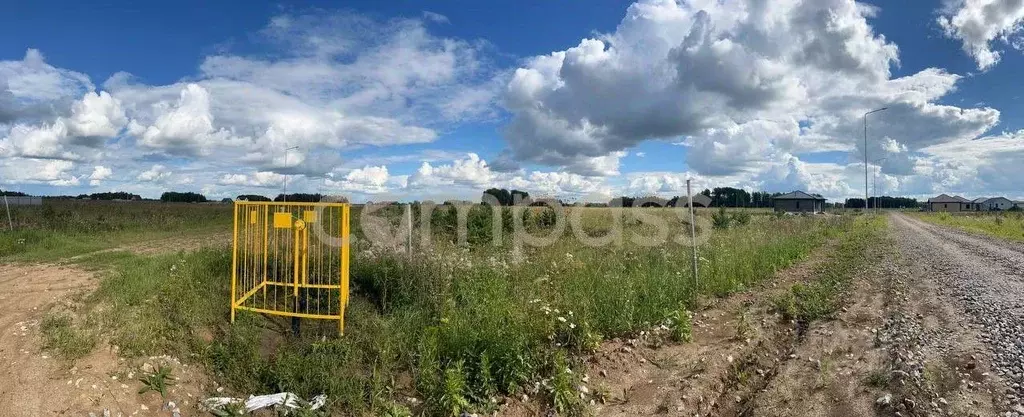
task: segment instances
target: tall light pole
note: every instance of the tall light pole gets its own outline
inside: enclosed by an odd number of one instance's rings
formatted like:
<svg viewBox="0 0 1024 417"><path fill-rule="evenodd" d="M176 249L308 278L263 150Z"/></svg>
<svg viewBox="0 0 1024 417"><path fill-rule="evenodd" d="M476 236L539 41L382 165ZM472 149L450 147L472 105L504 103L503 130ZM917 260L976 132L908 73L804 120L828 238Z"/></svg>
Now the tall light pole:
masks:
<svg viewBox="0 0 1024 417"><path fill-rule="evenodd" d="M872 185L873 191L872 189L872 194L875 195L876 199L874 208L876 213L878 212L878 201L877 184L877 180L878 172L874 172L873 180ZM881 170L881 166L877 163L882 162L887 160L887 158L881 158L873 161L871 165L878 165Z"/></svg>
<svg viewBox="0 0 1024 417"><path fill-rule="evenodd" d="M13 223L9 207L7 195L9 189L2 191L6 212L9 224L9 228L12 233L13 231ZM4 147L0 147L0 150L8 150Z"/></svg>
<svg viewBox="0 0 1024 417"><path fill-rule="evenodd" d="M282 202L287 202L287 192L288 176L286 173L285 175L283 187ZM284 156L284 167L287 168L288 166L288 161L289 151L293 150L298 149L298 146L292 146L284 150L285 155Z"/></svg>
<svg viewBox="0 0 1024 417"><path fill-rule="evenodd" d="M887 107L884 107L877 109L866 112L863 116L864 124L864 164L865 186L865 211L867 211L869 189L868 186L868 165L869 161L868 157L867 136L867 116L874 113L882 111L887 110Z"/></svg>

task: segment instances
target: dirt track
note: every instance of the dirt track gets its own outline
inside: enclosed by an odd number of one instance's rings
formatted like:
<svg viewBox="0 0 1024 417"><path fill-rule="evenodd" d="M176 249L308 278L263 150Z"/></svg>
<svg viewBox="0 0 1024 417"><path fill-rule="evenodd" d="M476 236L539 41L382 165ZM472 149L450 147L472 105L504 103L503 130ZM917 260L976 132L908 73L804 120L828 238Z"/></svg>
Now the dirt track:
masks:
<svg viewBox="0 0 1024 417"><path fill-rule="evenodd" d="M100 341L91 353L73 363L54 357L55 353L43 350L39 326L46 313L56 305L69 304L74 296L87 294L96 288L98 281L94 273L73 266L76 260L100 253L125 250L140 254L150 254L194 250L201 247L223 245L226 240L222 234L203 239L169 238L95 252L63 260L58 264L14 264L0 265L0 282L4 287L0 300L0 416L51 416L55 415L86 416L91 412L101 416L103 410L110 410L113 415L170 415L170 411L160 410L164 403L156 394L141 396L137 394L139 370L144 365L173 365L179 383L173 390L185 416L196 412L189 408L202 391L202 373L179 363L174 357L155 357L126 361L118 357L116 350L104 341Z"/></svg>
<svg viewBox="0 0 1024 417"><path fill-rule="evenodd" d="M978 363L965 367L983 366L992 372L966 372L967 379L990 384L994 395L992 407L1013 415L1024 415L1021 398L1024 392L1020 385L1024 382L1024 300L1024 246L1017 244L933 225L903 214L893 214L893 226L900 250L910 269L912 287L906 303L925 306L918 314L926 326L923 343L934 356L945 356L947 363ZM928 332L928 326L938 331Z"/></svg>
<svg viewBox="0 0 1024 417"><path fill-rule="evenodd" d="M8 265L0 268L0 282L6 289L0 297L0 381L0 415L48 415L59 410L60 404L68 402L63 389L54 393L49 376L51 371L61 365L48 354L40 351L38 328L45 307L75 292L92 288L95 282L91 274L67 268L42 265Z"/></svg>
<svg viewBox="0 0 1024 417"><path fill-rule="evenodd" d="M811 279L811 270L830 250L827 245L802 264L781 272L768 286L721 300L696 316L693 343L652 346L643 339L608 343L590 361L589 374L594 386L607 391L610 397L606 404L596 404L596 414L609 416L646 415L812 416L895 415L1017 416L1016 393L1007 394L1007 388L1024 369L1011 370L1006 360L1016 358L1016 366L1022 366L1021 355L1007 356L1007 342L1022 340L1019 294L1024 294L1024 247L932 226L896 213L891 219L889 237L870 251L873 260L857 274L846 306L834 320L815 323L800 337L792 326L771 312L771 297L794 283ZM506 415L539 415L521 411Z"/></svg>

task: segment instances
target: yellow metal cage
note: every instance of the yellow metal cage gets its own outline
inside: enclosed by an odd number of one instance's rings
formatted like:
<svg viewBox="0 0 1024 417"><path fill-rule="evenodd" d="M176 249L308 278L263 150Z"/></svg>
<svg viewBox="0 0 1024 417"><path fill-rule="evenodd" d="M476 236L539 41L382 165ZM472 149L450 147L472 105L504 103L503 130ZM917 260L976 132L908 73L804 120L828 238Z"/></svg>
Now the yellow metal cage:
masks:
<svg viewBox="0 0 1024 417"><path fill-rule="evenodd" d="M231 293L231 321L234 322L237 309L288 317L339 320L339 335L344 333L344 314L349 298L349 231L350 205L345 203L255 202L236 201L234 205L234 226Z"/></svg>

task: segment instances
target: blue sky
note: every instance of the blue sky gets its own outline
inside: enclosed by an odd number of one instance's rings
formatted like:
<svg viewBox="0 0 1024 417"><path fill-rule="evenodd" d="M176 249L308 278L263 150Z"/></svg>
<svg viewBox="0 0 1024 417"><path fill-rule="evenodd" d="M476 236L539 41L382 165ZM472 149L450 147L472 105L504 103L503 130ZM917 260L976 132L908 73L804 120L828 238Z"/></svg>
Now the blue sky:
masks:
<svg viewBox="0 0 1024 417"><path fill-rule="evenodd" d="M1019 34L1024 8L1009 1L857 3L846 0L757 2L647 0L639 2L306 2L297 5L251 2L144 4L108 2L102 6L43 1L4 6L0 19L0 187L48 195L126 190L153 197L166 190L195 190L217 198L247 193L277 194L287 180L290 190L344 193L358 200L474 198L493 185L567 198L596 199L611 195L680 195L687 178L699 187L732 186L773 191L807 190L835 199L863 195L862 113L885 105L891 109L870 116L868 158L881 193L917 196L950 193L1024 197L1015 179L1024 173L1024 126L1015 79L1024 65Z"/></svg>

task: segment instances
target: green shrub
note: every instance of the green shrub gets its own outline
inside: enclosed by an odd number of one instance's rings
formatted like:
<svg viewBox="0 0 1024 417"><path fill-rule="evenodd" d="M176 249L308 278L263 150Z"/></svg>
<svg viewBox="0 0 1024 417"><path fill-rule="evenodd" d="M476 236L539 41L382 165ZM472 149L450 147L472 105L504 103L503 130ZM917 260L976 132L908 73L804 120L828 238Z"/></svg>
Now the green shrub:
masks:
<svg viewBox="0 0 1024 417"><path fill-rule="evenodd" d="M462 362L455 362L447 367L444 372L443 384L442 389L438 396L434 398L432 402L439 415L452 416L458 416L470 406L469 402L466 398L467 389L466 377L463 371Z"/></svg>
<svg viewBox="0 0 1024 417"><path fill-rule="evenodd" d="M750 223L752 215L748 211L744 210L740 210L733 213L732 217L732 221L733 221L740 225L746 225Z"/></svg>
<svg viewBox="0 0 1024 417"><path fill-rule="evenodd" d="M545 206L540 212L536 220L538 227L545 228L550 228L554 226L557 222L557 214L555 209Z"/></svg>
<svg viewBox="0 0 1024 417"><path fill-rule="evenodd" d="M730 226L733 219L726 211L725 207L720 207L718 211L712 214L712 224L714 228L719 229L728 229Z"/></svg>

